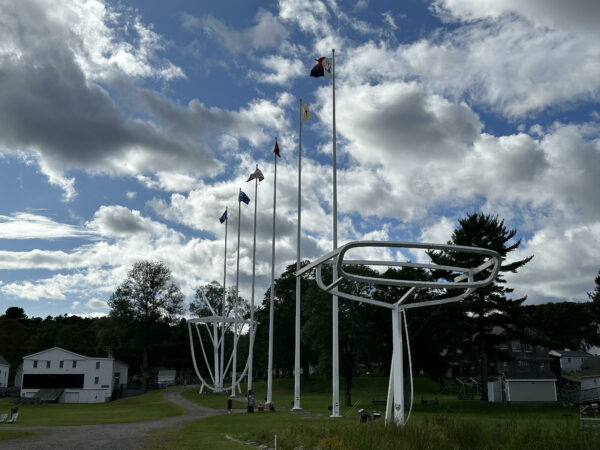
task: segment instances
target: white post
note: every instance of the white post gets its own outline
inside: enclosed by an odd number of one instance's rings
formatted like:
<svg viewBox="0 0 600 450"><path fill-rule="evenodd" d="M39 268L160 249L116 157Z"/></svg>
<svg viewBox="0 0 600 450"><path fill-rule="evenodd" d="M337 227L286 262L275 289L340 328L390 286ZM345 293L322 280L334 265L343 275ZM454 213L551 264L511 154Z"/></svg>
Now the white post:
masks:
<svg viewBox="0 0 600 450"><path fill-rule="evenodd" d="M397 425L404 425L404 397L403 374L403 354L402 331L402 322L400 316L400 310L396 307L392 312L393 349L393 361L392 365L393 375L393 392L394 420Z"/></svg>
<svg viewBox="0 0 600 450"><path fill-rule="evenodd" d="M225 319L226 309L226 301L227 293L226 289L227 253L227 246L228 224L228 209L226 206L225 231L224 260L223 291L223 301L221 313L223 319ZM225 334L226 330L225 321L223 320L221 327L221 343L220 368L220 372L218 377L219 391L222 391L224 380L223 365L224 361L225 339Z"/></svg>
<svg viewBox="0 0 600 450"><path fill-rule="evenodd" d="M252 387L253 353L254 319L254 307L255 285L255 271L256 249L256 234L257 212L257 196L258 176L255 179L255 194L254 223L253 246L253 255L252 278L251 296L250 313L250 327L249 334L250 332L249 353L248 360L247 391L251 391ZM255 166L258 170L258 165Z"/></svg>
<svg viewBox="0 0 600 450"><path fill-rule="evenodd" d="M393 389L393 357L392 359L390 369L390 373L388 387L388 391L386 404L385 421L386 425L390 423L393 407L393 396L394 398ZM394 314L394 311L391 312Z"/></svg>
<svg viewBox="0 0 600 450"><path fill-rule="evenodd" d="M268 362L267 389L267 404L272 403L273 361L273 340L274 318L274 302L275 292L274 281L275 259L275 242L276 220L276 197L277 175L277 162L278 156L274 152L274 179L273 202L273 225L272 248L272 258L271 281L270 301L269 322Z"/></svg>
<svg viewBox="0 0 600 450"><path fill-rule="evenodd" d="M333 379L332 406L332 413L331 417L335 418L340 417L339 392L339 343L338 306L338 297L333 294L332 311L332 324L333 328L332 333L333 346L332 353L332 375ZM335 49L332 49L332 81L333 103L333 248L337 249L338 245L337 232L337 176L336 153L336 136L335 103ZM333 279L337 280L337 268L334 263L333 270Z"/></svg>
<svg viewBox="0 0 600 450"><path fill-rule="evenodd" d="M294 405L291 411L297 411L301 410L300 403L300 345L301 311L301 281L300 277L296 277L296 294L295 317L295 358L294 391ZM298 216L297 233L297 270L301 269L301 159L302 149L301 145L302 139L302 99L300 99L299 132L298 174L298 201L297 212Z"/></svg>
<svg viewBox="0 0 600 450"><path fill-rule="evenodd" d="M236 277L235 297L234 314L235 321L234 324L234 337L233 350L232 373L232 388L231 397L235 397L236 374L237 368L237 353L238 331L238 313L239 291L239 271L240 249L241 212L241 202L240 195L242 191L240 187L240 192L238 195L238 225L237 248Z"/></svg>

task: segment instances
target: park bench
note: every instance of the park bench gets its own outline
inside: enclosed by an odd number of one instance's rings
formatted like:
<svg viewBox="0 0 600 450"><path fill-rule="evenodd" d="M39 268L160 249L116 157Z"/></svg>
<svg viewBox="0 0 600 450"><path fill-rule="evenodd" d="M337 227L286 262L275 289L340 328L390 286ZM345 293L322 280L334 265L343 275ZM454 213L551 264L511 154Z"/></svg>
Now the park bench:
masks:
<svg viewBox="0 0 600 450"><path fill-rule="evenodd" d="M9 423L13 424L16 423L19 415L19 413L13 413L11 417L7 422L6 420L7 425Z"/></svg>

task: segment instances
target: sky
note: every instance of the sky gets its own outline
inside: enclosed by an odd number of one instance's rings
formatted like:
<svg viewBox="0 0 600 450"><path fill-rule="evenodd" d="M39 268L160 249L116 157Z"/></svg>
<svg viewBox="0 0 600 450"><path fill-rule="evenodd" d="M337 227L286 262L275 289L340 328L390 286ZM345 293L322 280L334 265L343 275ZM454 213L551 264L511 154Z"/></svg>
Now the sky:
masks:
<svg viewBox="0 0 600 450"><path fill-rule="evenodd" d="M251 298L253 213L257 200L256 303L260 304L270 283L273 202L274 140L278 138L276 276L296 260L298 143L300 98L312 112L302 129L302 258L314 259L332 249L332 87L329 79L308 76L316 58L335 52L339 244L361 239L446 243L462 217L477 212L499 216L522 243L511 259L535 256L520 272L505 276L516 297L527 295L529 304L586 300L600 267L600 26L600 3L594 0L408 0L401 2L366 0L192 1L0 0L0 312L11 306L22 307L29 316L73 314L94 318L108 313L107 300L137 260L163 260L189 302L197 288L215 279L223 283L224 227L218 219L228 207L227 286L235 283L239 188L252 199L250 205L241 204L240 295ZM258 164L265 177L255 198L253 183L245 181ZM365 256L398 259L420 258L383 249Z"/></svg>

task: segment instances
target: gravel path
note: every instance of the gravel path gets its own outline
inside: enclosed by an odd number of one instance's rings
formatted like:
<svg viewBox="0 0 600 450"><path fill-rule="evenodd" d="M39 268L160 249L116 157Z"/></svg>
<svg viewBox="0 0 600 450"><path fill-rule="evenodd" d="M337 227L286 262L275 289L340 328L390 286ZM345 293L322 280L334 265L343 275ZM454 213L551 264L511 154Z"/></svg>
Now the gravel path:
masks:
<svg viewBox="0 0 600 450"><path fill-rule="evenodd" d="M87 449L131 449L140 448L139 444L147 435L149 431L158 429L169 428L197 419L228 413L225 409L213 409L204 407L181 397L181 392L190 387L167 390L164 394L165 400L176 404L188 411L185 415L142 422L114 424L71 426L37 427L13 426L9 429L17 430L40 431L40 435L36 437L2 442L0 446L3 449L45 449L54 448L64 450Z"/></svg>

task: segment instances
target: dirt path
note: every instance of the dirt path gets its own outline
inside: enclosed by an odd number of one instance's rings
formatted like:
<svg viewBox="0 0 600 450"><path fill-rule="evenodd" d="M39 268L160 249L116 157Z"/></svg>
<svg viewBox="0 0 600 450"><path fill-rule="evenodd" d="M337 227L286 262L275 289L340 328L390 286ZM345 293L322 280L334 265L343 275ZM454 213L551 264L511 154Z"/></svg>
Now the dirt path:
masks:
<svg viewBox="0 0 600 450"><path fill-rule="evenodd" d="M3 441L0 445L1 449L44 449L55 448L63 450L88 449L131 449L140 448L139 444L147 435L149 431L177 426L184 423L198 419L228 413L224 410L207 408L185 399L180 395L183 390L189 387L167 390L164 394L165 400L180 406L188 412L184 415L142 422L114 424L72 426L38 427L13 426L9 429L17 430L40 431L40 435L33 438L10 441Z"/></svg>

